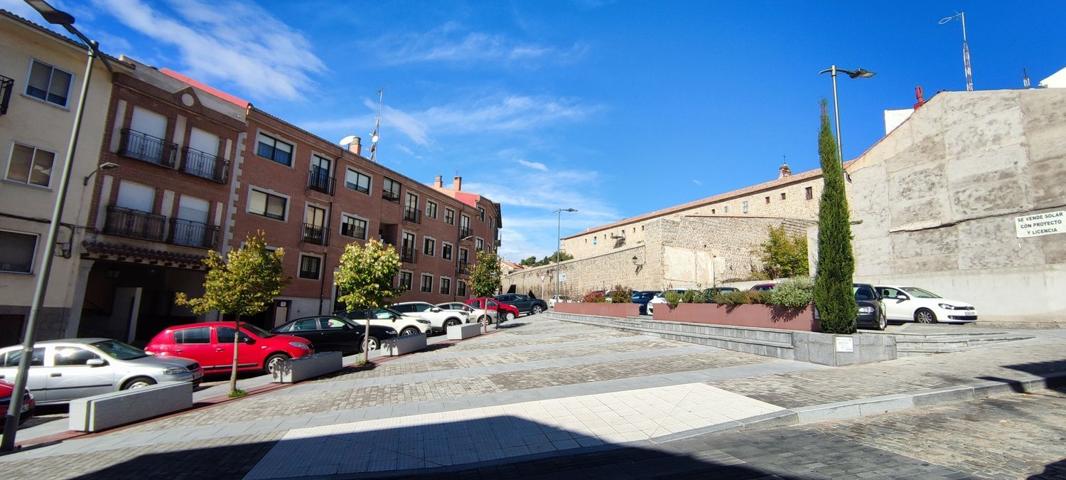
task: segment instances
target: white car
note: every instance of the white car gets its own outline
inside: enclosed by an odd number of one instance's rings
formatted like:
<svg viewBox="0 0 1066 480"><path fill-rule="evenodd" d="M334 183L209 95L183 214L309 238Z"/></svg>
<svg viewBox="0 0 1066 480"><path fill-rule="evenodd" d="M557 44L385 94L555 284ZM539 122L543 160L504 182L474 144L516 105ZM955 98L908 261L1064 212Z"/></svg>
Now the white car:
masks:
<svg viewBox="0 0 1066 480"><path fill-rule="evenodd" d="M920 323L971 323L977 321L977 312L973 305L955 300L943 298L927 290L915 287L892 285L876 285L876 289L881 296L887 320L912 321Z"/></svg>
<svg viewBox="0 0 1066 480"><path fill-rule="evenodd" d="M482 320L490 317L490 315L487 311L470 306L461 302L448 302L439 304L435 306L443 310L463 312L466 316L466 323L476 323Z"/></svg>
<svg viewBox="0 0 1066 480"><path fill-rule="evenodd" d="M556 304L561 303L570 303L574 301L571 297L564 295L553 295L548 299L547 303L549 308L553 308Z"/></svg>
<svg viewBox="0 0 1066 480"><path fill-rule="evenodd" d="M389 327L394 329L402 336L418 334L428 334L432 328L429 321L421 318L405 314L386 308L357 310L352 312L342 312L338 314L354 321L362 325L369 317L371 325L376 325Z"/></svg>
<svg viewBox="0 0 1066 480"><path fill-rule="evenodd" d="M656 305L667 303L665 296L668 292L675 292L682 295L690 289L684 288L675 288L656 293L646 306L647 315L653 315L654 309Z"/></svg>
<svg viewBox="0 0 1066 480"><path fill-rule="evenodd" d="M447 327L467 323L467 317L465 313L452 310L445 310L430 303L414 301L416 302L404 302L391 305L389 308L403 314L421 318L430 322L430 329L434 332L443 332L447 330Z"/></svg>

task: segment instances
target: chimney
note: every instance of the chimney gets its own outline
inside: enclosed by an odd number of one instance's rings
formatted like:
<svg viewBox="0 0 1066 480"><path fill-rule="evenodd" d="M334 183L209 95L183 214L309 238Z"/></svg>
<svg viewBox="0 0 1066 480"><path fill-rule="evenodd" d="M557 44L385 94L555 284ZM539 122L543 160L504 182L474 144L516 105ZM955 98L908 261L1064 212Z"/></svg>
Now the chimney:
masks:
<svg viewBox="0 0 1066 480"><path fill-rule="evenodd" d="M361 141L359 136L355 136L352 142L348 144L348 151L357 155L361 155Z"/></svg>
<svg viewBox="0 0 1066 480"><path fill-rule="evenodd" d="M462 177L460 176L455 176L453 179L453 185L452 189L456 191L461 191L462 181Z"/></svg>
<svg viewBox="0 0 1066 480"><path fill-rule="evenodd" d="M779 179L780 179L791 176L792 173L790 168L787 163L783 163L779 168Z"/></svg>
<svg viewBox="0 0 1066 480"><path fill-rule="evenodd" d="M436 188L443 188L442 177L443 176L438 175L436 177L435 175L434 186Z"/></svg>

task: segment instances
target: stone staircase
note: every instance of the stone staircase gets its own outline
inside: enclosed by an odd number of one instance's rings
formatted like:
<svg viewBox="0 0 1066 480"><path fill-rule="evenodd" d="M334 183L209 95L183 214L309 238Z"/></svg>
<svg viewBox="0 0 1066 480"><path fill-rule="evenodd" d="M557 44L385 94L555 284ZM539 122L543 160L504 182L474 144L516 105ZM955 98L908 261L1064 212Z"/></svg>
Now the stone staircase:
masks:
<svg viewBox="0 0 1066 480"><path fill-rule="evenodd" d="M898 357L958 352L993 344L1030 339L1035 337L1027 334L1007 331L985 330L956 326L946 326L910 324L906 324L900 330L884 333L894 336L896 340L897 352Z"/></svg>

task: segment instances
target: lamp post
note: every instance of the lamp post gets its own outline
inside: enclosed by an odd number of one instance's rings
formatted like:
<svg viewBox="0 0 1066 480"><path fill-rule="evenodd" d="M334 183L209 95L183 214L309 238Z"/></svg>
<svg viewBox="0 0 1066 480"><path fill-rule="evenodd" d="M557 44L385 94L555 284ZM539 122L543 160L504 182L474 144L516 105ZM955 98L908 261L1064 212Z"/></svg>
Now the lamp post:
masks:
<svg viewBox="0 0 1066 480"><path fill-rule="evenodd" d="M15 438L23 404L23 393L26 387L28 372L32 357L36 325L44 300L55 250L56 240L64 206L82 119L95 57L100 56L107 63L98 50L98 43L88 38L73 26L75 19L70 14L53 8L45 0L27 0L28 4L42 15L45 20L53 24L60 25L87 44L87 60L79 97L56 198L40 267L22 344L21 356L9 406L5 418L2 443L0 443L0 450L9 451L15 449Z"/></svg>
<svg viewBox="0 0 1066 480"><path fill-rule="evenodd" d="M956 18L960 19L962 26L963 52L964 72L966 79L966 91L974 91L972 73L967 37L965 13L963 10L954 15L945 17L939 20L938 24L942 25L952 21Z"/></svg>
<svg viewBox="0 0 1066 480"><path fill-rule="evenodd" d="M99 166L83 178L83 186L87 186L90 179L97 173L101 171L106 171L116 169L121 166L117 164L112 162L105 162L98 165Z"/></svg>
<svg viewBox="0 0 1066 480"><path fill-rule="evenodd" d="M868 78L873 77L876 73L861 68L851 71L839 68L835 65L831 65L831 67L820 72L820 74L830 73L832 78L834 105L834 110L838 152L838 158L843 163L842 146L842 140L840 128L840 120L838 99L836 78L838 72L846 74L851 78Z"/></svg>
<svg viewBox="0 0 1066 480"><path fill-rule="evenodd" d="M561 213L565 212L570 213L578 212L577 210L572 208L568 208L564 209L558 209L553 212L557 214L557 241L558 239L557 250L555 253L556 268L555 297L555 303L559 303L559 294L561 271L560 265L561 243Z"/></svg>

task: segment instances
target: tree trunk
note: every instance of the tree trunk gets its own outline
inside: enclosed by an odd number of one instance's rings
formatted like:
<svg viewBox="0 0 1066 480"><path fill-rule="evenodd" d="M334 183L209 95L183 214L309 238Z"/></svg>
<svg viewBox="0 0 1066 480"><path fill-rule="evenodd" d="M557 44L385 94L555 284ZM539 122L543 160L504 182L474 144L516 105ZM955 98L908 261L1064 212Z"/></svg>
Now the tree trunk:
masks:
<svg viewBox="0 0 1066 480"><path fill-rule="evenodd" d="M230 395L234 394L237 390L236 384L237 380L239 340L240 335L239 322L239 315L237 315L235 319L235 328L233 344L233 348L232 365L230 381Z"/></svg>

